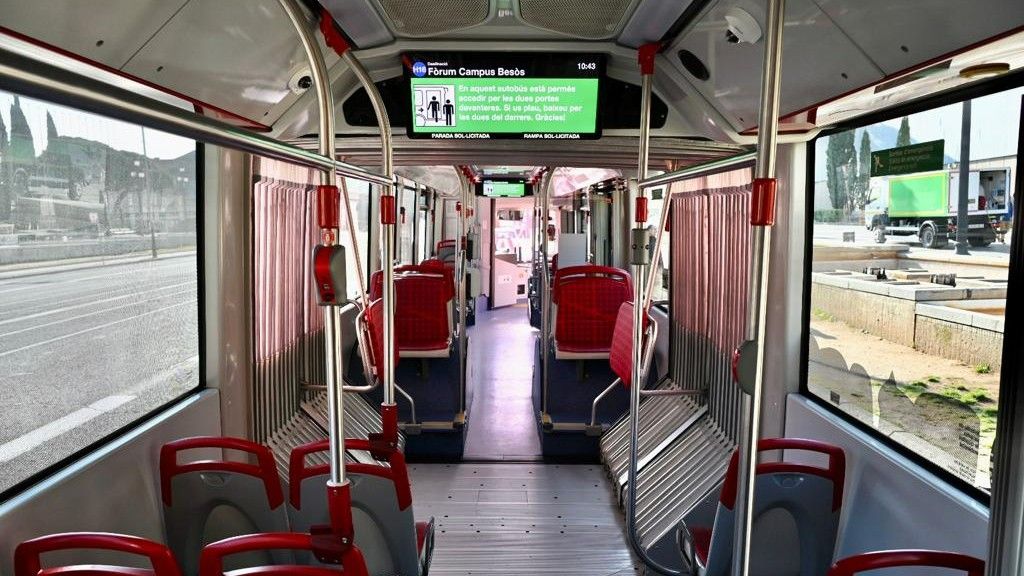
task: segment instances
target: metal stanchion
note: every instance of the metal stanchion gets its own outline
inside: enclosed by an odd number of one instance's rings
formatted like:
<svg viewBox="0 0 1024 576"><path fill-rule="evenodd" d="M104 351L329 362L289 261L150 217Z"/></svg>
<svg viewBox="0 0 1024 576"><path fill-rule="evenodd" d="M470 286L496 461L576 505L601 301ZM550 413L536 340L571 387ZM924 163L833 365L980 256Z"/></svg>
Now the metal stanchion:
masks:
<svg viewBox="0 0 1024 576"><path fill-rule="evenodd" d="M752 507L756 478L763 396L765 339L765 320L767 313L767 285L771 240L771 227L774 223L776 187L775 172L783 33L785 4L784 0L768 0L768 5L756 164L751 203L751 223L753 227L751 238L751 259L747 327L747 341L741 349L741 354L755 354L753 375L741 376L739 384L746 394L743 399L743 418L739 448L740 452L736 504L736 517L732 571L735 576L748 576L750 568L750 536L753 522Z"/></svg>
<svg viewBox="0 0 1024 576"><path fill-rule="evenodd" d="M542 425L548 426L552 423L548 414L549 362L548 358L549 350L551 322L551 293L549 259L549 237L547 232L549 209L549 188L553 179L553 170L549 169L542 176L540 184L540 195L538 215L540 221L541 275L540 285L541 303L540 357L542 372L542 403L540 416Z"/></svg>
<svg viewBox="0 0 1024 576"><path fill-rule="evenodd" d="M632 374L633 382L629 390L629 421L630 429L626 510L628 539L634 552L651 571L668 576L682 576L684 572L664 566L651 557L641 541L637 525L637 488L639 429L639 409L643 376L644 357L643 336L643 320L646 314L645 302L647 276L645 267L650 265L647 249L649 235L646 226L648 215L646 188L637 185L630 187L636 190L630 241L630 260L632 264L633 288ZM641 89L642 93L638 172L639 181L646 179L648 169L652 89L655 57L661 48L660 44L646 44L639 49L639 60L642 76Z"/></svg>

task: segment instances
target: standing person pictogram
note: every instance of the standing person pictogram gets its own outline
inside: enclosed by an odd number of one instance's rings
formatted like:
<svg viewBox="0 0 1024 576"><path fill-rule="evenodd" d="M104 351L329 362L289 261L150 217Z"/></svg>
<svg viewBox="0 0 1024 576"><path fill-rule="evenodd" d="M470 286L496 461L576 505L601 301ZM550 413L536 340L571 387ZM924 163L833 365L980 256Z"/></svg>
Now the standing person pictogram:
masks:
<svg viewBox="0 0 1024 576"><path fill-rule="evenodd" d="M446 125L451 126L452 124L452 117L454 113L454 106L451 101L446 99L443 108L443 112L445 117L445 121Z"/></svg>
<svg viewBox="0 0 1024 576"><path fill-rule="evenodd" d="M432 96L431 100L428 104L428 110L434 122L439 121L440 104L437 100L436 96Z"/></svg>

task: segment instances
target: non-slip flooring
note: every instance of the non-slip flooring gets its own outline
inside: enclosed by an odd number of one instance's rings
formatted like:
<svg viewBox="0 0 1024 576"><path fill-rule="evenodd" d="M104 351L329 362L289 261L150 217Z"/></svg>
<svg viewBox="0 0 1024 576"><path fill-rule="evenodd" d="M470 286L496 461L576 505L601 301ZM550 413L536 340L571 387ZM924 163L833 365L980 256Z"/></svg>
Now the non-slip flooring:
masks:
<svg viewBox="0 0 1024 576"><path fill-rule="evenodd" d="M625 539L623 522L602 467L598 465L563 465L532 463L484 463L480 464L416 464L409 466L417 518L435 517L437 523L434 555L430 571L431 576L472 575L530 576L535 575L623 576L638 574Z"/></svg>
<svg viewBox="0 0 1024 576"><path fill-rule="evenodd" d="M476 325L470 329L469 411L467 437L464 455L465 460L527 461L540 459L541 451L531 394L534 363L535 330L529 325L527 306L517 305L491 310L478 310Z"/></svg>

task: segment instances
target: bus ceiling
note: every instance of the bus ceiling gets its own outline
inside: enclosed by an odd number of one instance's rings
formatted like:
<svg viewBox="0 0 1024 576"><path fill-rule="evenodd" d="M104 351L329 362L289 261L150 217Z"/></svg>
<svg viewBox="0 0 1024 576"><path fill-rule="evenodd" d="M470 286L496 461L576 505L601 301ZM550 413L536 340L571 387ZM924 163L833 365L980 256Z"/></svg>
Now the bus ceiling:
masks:
<svg viewBox="0 0 1024 576"><path fill-rule="evenodd" d="M430 3L432 10L415 9L416 3L387 0L305 0L311 22L320 7L332 14L378 84L402 76L402 54L412 50L503 51L604 54L607 64L605 78L630 85L639 85L635 48L650 42L664 43L657 65L655 93L667 108L663 126L653 131L655 160L659 141L667 140L665 155L686 155L694 139L749 144L754 143L765 4L762 0L618 0L602 3L603 9L579 12L580 2L563 0L451 0ZM8 46L19 37L97 64L128 79L163 88L206 110L227 114L251 128L268 127L275 138L298 138L316 132L315 98L304 88L307 65L299 39L275 0L224 3L212 0L110 0L104 13L76 0L33 2L0 0L4 18L0 45ZM880 11L877 4L853 0L792 0L787 3L781 102L782 130L800 138L850 117L979 80L972 70L1018 71L1024 64L1024 3L1013 0L980 0L973 2L928 2L892 0ZM424 161L431 153L447 162L488 162L446 142L422 141L406 146L422 156L403 155L401 137L396 142L396 158L405 164ZM332 50L325 50L336 102L343 103L359 90L358 80ZM351 125L338 105L338 135L355 136L343 144L354 162L372 143L375 128ZM565 154L568 166L579 142L532 142L532 149ZM605 130L602 142L635 146L636 127ZM513 143L493 147L515 157L502 163L536 164Z"/></svg>

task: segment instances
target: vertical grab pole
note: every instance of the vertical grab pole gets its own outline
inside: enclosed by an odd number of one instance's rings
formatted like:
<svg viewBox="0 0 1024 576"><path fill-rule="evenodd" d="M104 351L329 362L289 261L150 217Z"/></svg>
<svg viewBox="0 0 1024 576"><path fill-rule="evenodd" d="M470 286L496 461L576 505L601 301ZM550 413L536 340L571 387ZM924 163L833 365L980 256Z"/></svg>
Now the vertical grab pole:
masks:
<svg viewBox="0 0 1024 576"><path fill-rule="evenodd" d="M629 390L629 422L630 426L627 494L626 509L628 538L634 552L648 568L659 574L670 576L683 576L683 571L663 566L650 556L644 547L639 534L636 519L640 394L643 378L643 320L646 313L646 266L650 265L647 249L649 238L646 227L648 209L645 188L631 185L636 191L633 209L633 226L630 230L630 259L632 264L633 286L633 316L631 373L635 376ZM638 57L642 78L641 89L642 93L638 167L638 180L645 180L648 172L651 104L655 58L661 48L660 42L640 46Z"/></svg>
<svg viewBox="0 0 1024 576"><path fill-rule="evenodd" d="M467 214L469 209L468 196L468 190L472 184L465 174L460 179L460 200L457 205L457 213L456 268L458 276L457 287L458 292L459 326L458 342L459 352L459 412L456 418L459 423L465 424L465 405L467 382L466 368L467 354L467 317L466 274L467 258L466 254L467 232Z"/></svg>
<svg viewBox="0 0 1024 576"><path fill-rule="evenodd" d="M330 477L326 485L330 524L319 533L337 538L342 548L331 547L322 557L345 567L345 573L366 574L365 562L354 542L354 529L351 502L351 487L345 473L344 450L343 361L340 348L340 303L344 302L346 289L345 275L346 269L344 248L338 244L340 198L334 169L322 172L322 182L317 191L317 218L321 233L321 241L312 254L314 275L319 297L319 304L324 308L326 367L328 397L330 460ZM319 153L332 161L336 160L334 104L325 60L298 0L278 0L297 31L309 62L317 97L319 117Z"/></svg>
<svg viewBox="0 0 1024 576"><path fill-rule="evenodd" d="M551 295L550 270L548 262L549 246L548 226L549 204L549 188L553 179L553 170L548 168L542 176L540 184L540 196L538 214L541 238L541 280L540 284L541 304L541 339L540 346L542 374L542 403L540 416L542 425L546 426L552 423L548 414L548 387L549 365L548 358L551 335Z"/></svg>
<svg viewBox="0 0 1024 576"><path fill-rule="evenodd" d="M774 223L777 184L775 173L785 0L768 0L756 165L751 200L751 259L746 338L741 354L755 353L753 374L741 375L739 384L744 394L736 505L737 517L735 529L732 569L733 576L748 576L750 569L750 537L753 522L752 505L754 498L763 397L764 367L767 303L767 286L771 241L771 227Z"/></svg>
<svg viewBox="0 0 1024 576"><path fill-rule="evenodd" d="M342 36L335 30L329 13L325 9L322 13L322 25L328 45L335 48L357 78L369 97L377 119L382 149L382 172L391 182L389 186L380 188L380 234L382 246L381 264L383 273L383 358L381 362L381 374L383 398L381 407L383 440L397 447L397 406L395 402L395 355L394 312L395 301L394 278L394 232L397 210L395 199L396 182L394 173L392 133L387 111L380 93L369 74L352 52Z"/></svg>
<svg viewBox="0 0 1024 576"><path fill-rule="evenodd" d="M330 81L324 57L309 25L307 18L296 0L278 0L298 34L310 65L310 72L317 100L319 116L319 153L333 160L336 156L334 103L330 88ZM343 393L341 389L342 359L337 346L339 327L338 308L329 304L324 306L325 344L326 348L330 450L330 484L341 486L347 484L344 467ZM338 229L337 206L339 202L335 171L326 169L321 175L321 185L318 190L318 218L322 231L321 244L328 247L337 245Z"/></svg>

